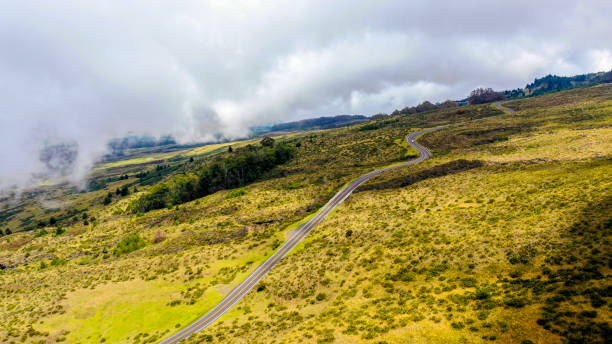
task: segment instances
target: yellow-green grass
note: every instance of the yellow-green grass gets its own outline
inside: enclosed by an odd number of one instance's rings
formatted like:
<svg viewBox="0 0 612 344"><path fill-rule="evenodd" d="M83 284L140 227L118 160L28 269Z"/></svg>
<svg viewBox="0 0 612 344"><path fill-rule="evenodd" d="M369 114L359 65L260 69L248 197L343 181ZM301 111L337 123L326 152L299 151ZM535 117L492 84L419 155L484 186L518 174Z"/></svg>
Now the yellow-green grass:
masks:
<svg viewBox="0 0 612 344"><path fill-rule="evenodd" d="M190 342L323 342L332 340L339 343L372 342L492 342L491 335L499 342L520 343L525 339L545 343L561 342L562 338L536 324L546 297L553 294L534 294L530 288L508 289L521 279L530 279L542 274L541 264L573 240L566 229L576 220L595 217L582 212L601 200L610 188L610 147L605 144L610 135L609 88L567 92L563 103L555 93L554 105L538 98L522 101L526 109L515 114L458 125L419 138L419 143L432 148L435 157L417 165L387 172L368 183L378 188L353 194L262 280L263 288L256 288L226 316ZM245 187L246 194L228 199L229 189L176 207L134 216L124 211L136 193L105 206L95 205L87 211L98 220L86 226L81 223L65 226L65 234L36 236L36 232L20 233L0 238L0 262L11 266L0 273L0 342L52 342L65 337L67 342L114 342L145 343L147 338L166 336L201 315L271 253L291 231L327 202L342 186L367 171L406 160L400 143L408 133L424 126L426 117L407 116L383 120L381 130L361 131L355 126L288 138L289 144L301 143L296 158L261 181ZM482 160L485 166L425 179L404 187L386 187L388 181L425 171L457 159ZM120 239L135 232L148 243L139 250L116 258L112 252ZM526 263L511 264L507 255L533 243L539 252ZM477 289L492 287L490 299L496 303L481 321L482 302L472 298ZM403 266L416 269L413 280L390 280ZM588 301L573 299L561 305L579 311L592 309ZM504 305L505 296L524 296L528 303L518 308ZM431 127L445 123L438 118L456 118L455 109L429 117ZM609 308L597 308L596 321L609 321ZM433 276L430 271L446 259L450 266ZM601 237L598 256L610 251ZM101 195L122 183L117 182L97 192ZM589 256L579 256L573 267L589 260ZM474 278L474 286L464 286L463 278ZM484 144L498 135L508 139ZM528 106L531 100L547 106ZM484 107L478 111L479 117L485 117ZM606 280L592 282L605 287Z"/></svg>
<svg viewBox="0 0 612 344"><path fill-rule="evenodd" d="M97 166L96 165L96 169L104 169L124 166L140 164L145 164L153 161L169 159L179 154L180 153L171 153L169 154L156 154L140 157L129 159L121 160L113 162L104 163Z"/></svg>
<svg viewBox="0 0 612 344"><path fill-rule="evenodd" d="M337 342L341 343L378 342L400 343L408 341L430 343L498 342L515 343L530 340L536 343L556 343L565 340L537 324L547 297L555 296L554 291L536 294L529 288L512 289L507 281L534 278L541 274L540 267L556 254L567 254L558 247L574 245L567 229L585 220L583 212L610 197L612 166L609 162L612 150L609 144L612 134L608 128L612 113L605 109L602 115L579 122L557 123L554 129L547 121L531 128L529 133L512 136L505 142L459 148L419 165L389 172L373 181L378 183L459 158L481 159L486 162L484 167L446 176L424 180L408 187L375 190L354 194L307 237L301 245L264 279L264 293L252 293L240 304L252 312L215 325L193 341L213 338L221 342ZM467 130L482 129L527 121L518 117L501 117L425 136L429 140ZM610 311L607 306L595 308L586 300L578 298L562 306L575 312L596 310L595 321L610 323ZM425 273L416 273L414 281L390 283L386 276L398 270L403 262L417 259L417 270L425 268ZM488 310L472 298L478 288L491 288L494 307ZM508 257L524 248L533 246L539 251L525 263L512 264ZM428 277L427 271L446 259L450 264L441 274ZM504 305L505 299L513 296L526 298L528 304L518 307ZM610 253L608 234L593 246L601 252ZM403 292L411 296L396 314L398 298ZM563 109L550 109L557 119L564 119ZM575 134L565 126L590 128ZM465 278L475 279L474 287L461 285ZM593 107L593 113L607 107L604 101ZM317 301L315 295L321 291L328 295L323 301ZM452 298L468 300L465 306L453 303ZM594 285L609 286L609 280L593 281ZM543 113L530 114L540 120L548 117ZM581 256L573 268L590 258ZM372 268L364 259L375 258ZM512 147L500 153L499 145ZM603 267L602 273L610 275L610 269Z"/></svg>

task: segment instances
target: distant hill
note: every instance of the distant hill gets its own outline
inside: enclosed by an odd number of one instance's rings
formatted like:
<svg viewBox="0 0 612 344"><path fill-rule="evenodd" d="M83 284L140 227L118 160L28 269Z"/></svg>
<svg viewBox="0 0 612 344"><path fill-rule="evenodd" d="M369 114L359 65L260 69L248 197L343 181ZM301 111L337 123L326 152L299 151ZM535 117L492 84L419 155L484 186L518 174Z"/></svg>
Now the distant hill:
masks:
<svg viewBox="0 0 612 344"><path fill-rule="evenodd" d="M536 79L525 87L525 95L529 96L533 95L533 96L553 91L557 91L576 87L587 86L603 83L608 83L612 82L612 71L607 72L601 72L578 75L568 77L564 76L548 75L542 78Z"/></svg>
<svg viewBox="0 0 612 344"><path fill-rule="evenodd" d="M123 155L126 149L152 147L174 144L176 144L175 139L169 135L160 137L159 139L149 135L130 135L122 138L118 138L112 139L107 143L108 147L112 153L112 155L119 156Z"/></svg>
<svg viewBox="0 0 612 344"><path fill-rule="evenodd" d="M600 72L584 74L572 76L559 76L550 74L541 78L536 78L533 82L526 85L525 88L519 88L512 90L503 91L506 98L516 98L528 96L536 96L551 92L554 92L579 87L591 86L592 85L612 82L612 71L607 72Z"/></svg>
<svg viewBox="0 0 612 344"><path fill-rule="evenodd" d="M268 131L290 131L301 130L324 129L334 128L348 125L367 120L370 119L366 116L360 115L337 115L339 116L322 117L291 122L277 124L270 126Z"/></svg>

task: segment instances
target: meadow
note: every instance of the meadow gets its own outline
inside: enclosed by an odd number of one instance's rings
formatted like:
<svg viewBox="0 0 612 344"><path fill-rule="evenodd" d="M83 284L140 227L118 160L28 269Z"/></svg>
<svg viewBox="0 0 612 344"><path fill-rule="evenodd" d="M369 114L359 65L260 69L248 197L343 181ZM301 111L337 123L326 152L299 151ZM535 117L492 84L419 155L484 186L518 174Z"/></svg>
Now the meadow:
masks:
<svg viewBox="0 0 612 344"><path fill-rule="evenodd" d="M595 343L611 339L611 230L612 86L600 85L509 102L506 106L519 111L507 116L487 104L384 118L343 128L303 133L277 140L297 149L295 158L269 171L255 183L139 215L128 211L128 205L157 183L206 163L212 156L181 152L185 159L127 167L120 163L95 171L115 177L98 190L70 196L77 211L61 223L0 237L0 300L0 341L10 343L154 343L206 313L235 285L275 250L295 227L314 213L347 182L368 171L409 159L416 153L402 141L409 132L449 123L449 128L419 137L419 142L433 151L433 158L422 163L384 173L357 190L265 277L255 289L215 324L186 342L289 343ZM127 185L131 192L102 205L103 196ZM157 174L165 164L171 166L151 184L142 184L142 172ZM228 154L224 146L215 154Z"/></svg>

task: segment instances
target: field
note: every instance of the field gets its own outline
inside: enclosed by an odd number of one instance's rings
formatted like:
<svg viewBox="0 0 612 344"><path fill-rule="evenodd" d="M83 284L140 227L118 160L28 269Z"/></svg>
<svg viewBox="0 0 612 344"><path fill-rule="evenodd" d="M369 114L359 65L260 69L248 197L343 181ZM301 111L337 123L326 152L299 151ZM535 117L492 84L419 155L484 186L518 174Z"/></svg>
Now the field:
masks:
<svg viewBox="0 0 612 344"><path fill-rule="evenodd" d="M80 209L61 224L0 237L0 299L0 342L154 343L204 314L236 284L276 249L294 227L323 205L342 185L370 170L408 159L416 153L401 140L410 131L449 123L449 128L422 136L418 142L432 150L434 157L420 164L387 172L361 187L268 274L255 290L212 327L190 338L188 342L337 343L602 343L610 339L611 290L612 152L612 86L602 85L509 102L506 106L519 111L508 116L486 104L403 116L395 116L348 127L277 138L298 149L292 161L276 168L259 181L238 190L225 190L190 202L141 214L129 214L126 206L156 182L201 165L210 155L188 153L148 185L135 175L158 168L153 163L128 167L120 163L104 167L105 172L128 178L113 180L97 190L73 196ZM138 189L103 206L101 197L126 185Z"/></svg>

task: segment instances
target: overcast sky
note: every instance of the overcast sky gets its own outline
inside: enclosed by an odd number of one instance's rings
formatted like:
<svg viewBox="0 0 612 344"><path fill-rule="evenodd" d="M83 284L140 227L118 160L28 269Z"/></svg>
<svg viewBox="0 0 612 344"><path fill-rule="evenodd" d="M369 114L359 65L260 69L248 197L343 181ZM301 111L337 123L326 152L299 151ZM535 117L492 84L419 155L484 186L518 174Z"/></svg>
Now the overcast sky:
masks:
<svg viewBox="0 0 612 344"><path fill-rule="evenodd" d="M0 185L27 184L31 174L43 170L37 153L46 143L77 142L79 149L75 180L83 176L97 156L103 155L107 139L131 132L174 135L181 142L206 141L219 134L229 138L247 135L249 126L269 122L325 115L386 112L427 100L438 101L462 98L474 87L485 86L501 89L521 87L534 78L551 73L568 75L612 69L612 0L482 1L408 1L300 0L282 1L61 1L0 1Z"/></svg>

